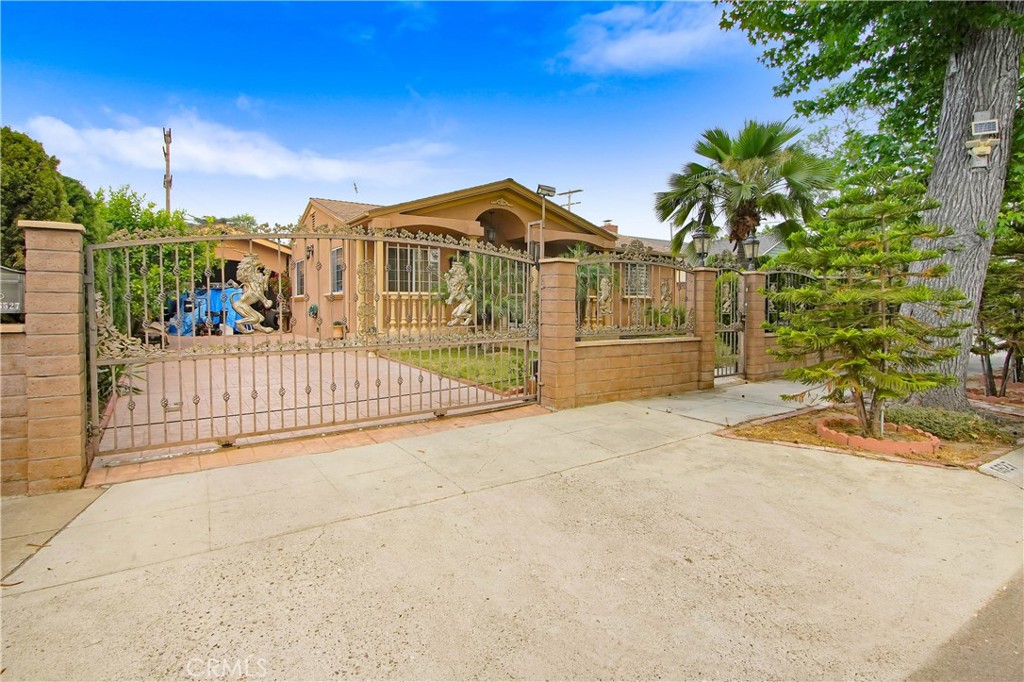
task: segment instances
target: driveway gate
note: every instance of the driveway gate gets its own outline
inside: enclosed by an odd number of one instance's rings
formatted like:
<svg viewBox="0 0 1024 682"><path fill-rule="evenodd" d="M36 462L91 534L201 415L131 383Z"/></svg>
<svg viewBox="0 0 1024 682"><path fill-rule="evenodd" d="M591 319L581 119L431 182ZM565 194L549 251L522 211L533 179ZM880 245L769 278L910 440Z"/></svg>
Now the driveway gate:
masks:
<svg viewBox="0 0 1024 682"><path fill-rule="evenodd" d="M89 313L90 428L93 452L98 455L187 446L255 442L273 434L319 433L355 425L493 408L536 400L537 295L535 263L523 252L443 235L347 228L326 233L267 235L235 234L135 238L87 247L87 297Z"/></svg>
<svg viewBox="0 0 1024 682"><path fill-rule="evenodd" d="M743 375L743 341L742 337L745 320L743 289L743 280L740 271L731 269L718 269L715 279L715 377Z"/></svg>

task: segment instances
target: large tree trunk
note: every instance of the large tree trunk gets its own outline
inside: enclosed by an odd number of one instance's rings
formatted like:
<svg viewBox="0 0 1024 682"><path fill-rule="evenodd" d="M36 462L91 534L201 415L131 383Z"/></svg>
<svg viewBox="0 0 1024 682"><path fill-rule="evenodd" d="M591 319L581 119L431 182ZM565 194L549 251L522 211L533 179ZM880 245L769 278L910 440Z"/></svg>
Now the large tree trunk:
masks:
<svg viewBox="0 0 1024 682"><path fill-rule="evenodd" d="M916 400L924 405L964 411L969 409L966 392L966 380L973 330L993 241L992 233L1001 204L1011 146L1016 100L1019 88L1023 34L1010 28L970 30L962 49L950 57L945 78L942 107L937 133L938 149L927 194L942 204L924 215L926 222L953 229L953 234L929 244L944 251L943 261L951 266L950 276L933 285L958 288L970 300L970 306L957 315L958 321L970 324L955 342L960 348L959 356L940 367L941 371L959 377L959 385L934 389L919 395ZM999 121L1000 138L989 159L989 167L972 169L965 143L970 137L973 114L977 111L988 111ZM930 324L947 324L931 312L910 306L910 314ZM1024 15L1024 2L1002 2L1013 12Z"/></svg>

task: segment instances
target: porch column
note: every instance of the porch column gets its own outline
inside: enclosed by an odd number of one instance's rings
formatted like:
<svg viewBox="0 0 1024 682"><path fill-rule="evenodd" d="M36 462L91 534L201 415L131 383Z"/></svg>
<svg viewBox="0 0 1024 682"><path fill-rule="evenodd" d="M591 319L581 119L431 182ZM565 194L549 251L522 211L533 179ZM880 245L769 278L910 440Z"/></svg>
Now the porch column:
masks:
<svg viewBox="0 0 1024 682"><path fill-rule="evenodd" d="M18 225L25 230L26 257L25 307L26 311L25 367L27 408L27 491L29 495L80 487L88 468L86 449L87 435L84 278L83 271L83 226L77 224L21 220Z"/></svg>
<svg viewBox="0 0 1024 682"><path fill-rule="evenodd" d="M540 260L539 321L540 367L540 383L539 392L541 405L554 409L565 409L575 407L576 393L576 362L575 357L576 311L575 306L576 284L576 259L551 258Z"/></svg>

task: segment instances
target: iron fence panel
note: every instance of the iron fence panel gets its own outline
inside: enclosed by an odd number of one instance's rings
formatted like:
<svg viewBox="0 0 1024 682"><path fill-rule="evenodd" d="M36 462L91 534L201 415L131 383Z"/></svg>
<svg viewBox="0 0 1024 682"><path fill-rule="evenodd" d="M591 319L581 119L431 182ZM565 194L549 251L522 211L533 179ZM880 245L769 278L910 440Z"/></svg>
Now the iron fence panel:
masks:
<svg viewBox="0 0 1024 682"><path fill-rule="evenodd" d="M88 353L90 384L90 435L94 453L102 455L204 444L242 444L282 433L321 432L355 425L503 406L536 400L537 280L535 264L525 253L442 235L348 229L327 233L152 236L87 246Z"/></svg>

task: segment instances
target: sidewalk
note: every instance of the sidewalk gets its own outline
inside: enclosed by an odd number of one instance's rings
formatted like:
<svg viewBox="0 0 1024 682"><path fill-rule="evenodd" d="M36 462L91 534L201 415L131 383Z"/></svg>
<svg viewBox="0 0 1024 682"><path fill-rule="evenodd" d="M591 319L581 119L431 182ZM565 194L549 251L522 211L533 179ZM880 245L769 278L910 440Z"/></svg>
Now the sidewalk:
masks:
<svg viewBox="0 0 1024 682"><path fill-rule="evenodd" d="M188 679L197 660L260 663L270 679L391 678L484 678L907 677L1021 568L1021 491L975 472L898 465L814 450L726 439L713 435L722 425L792 410L777 394L793 390L783 381L647 400L622 402L467 427L346 449L113 485L10 577L3 592L5 679Z"/></svg>

